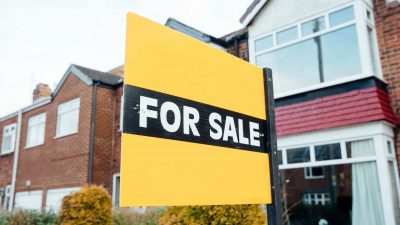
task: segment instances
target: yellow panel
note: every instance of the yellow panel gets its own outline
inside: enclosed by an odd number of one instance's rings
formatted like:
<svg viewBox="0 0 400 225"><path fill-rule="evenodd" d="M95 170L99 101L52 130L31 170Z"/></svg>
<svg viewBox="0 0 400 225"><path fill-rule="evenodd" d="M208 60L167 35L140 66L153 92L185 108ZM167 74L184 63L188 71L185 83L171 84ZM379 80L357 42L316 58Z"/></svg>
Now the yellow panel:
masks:
<svg viewBox="0 0 400 225"><path fill-rule="evenodd" d="M266 119L263 74L262 69L248 63L221 50L212 47L193 38L139 16L129 13L128 20L125 73L125 83L197 101L248 115L262 119Z"/></svg>
<svg viewBox="0 0 400 225"><path fill-rule="evenodd" d="M122 153L121 199L120 203L122 207L129 206L159 206L160 201L167 205L190 205L194 202L198 205L227 204L258 204L271 202L270 195L270 183L268 154L239 150L207 145L128 134L122 134L124 149Z"/></svg>
<svg viewBox="0 0 400 225"><path fill-rule="evenodd" d="M198 205L227 204L252 204L271 203L271 196L268 154L215 146L129 134L123 133L122 138L121 188L121 206ZM183 34L133 14L128 14L127 44L126 49L125 78L125 84L136 86L172 95L226 109L266 120L266 115L263 74L261 69L222 51Z"/></svg>

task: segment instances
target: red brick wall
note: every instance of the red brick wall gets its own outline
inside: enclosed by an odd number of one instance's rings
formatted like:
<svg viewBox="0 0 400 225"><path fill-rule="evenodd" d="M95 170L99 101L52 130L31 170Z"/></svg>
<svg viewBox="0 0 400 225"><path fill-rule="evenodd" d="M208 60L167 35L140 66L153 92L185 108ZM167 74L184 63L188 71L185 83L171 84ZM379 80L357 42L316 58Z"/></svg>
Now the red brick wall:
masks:
<svg viewBox="0 0 400 225"><path fill-rule="evenodd" d="M111 89L99 86L97 89L97 95L96 99L97 105L96 109L95 130L94 154L93 175L93 182L96 184L102 184L111 194L112 184L112 176L113 150L114 152L113 146L115 125L116 123L113 119L116 112L115 108L116 106L116 97L114 93L115 91Z"/></svg>
<svg viewBox="0 0 400 225"><path fill-rule="evenodd" d="M70 75L65 82L51 103L27 112L23 114L20 144L20 152L17 176L16 191L39 190L44 190L43 195L45 199L47 189L64 187L81 186L87 183L88 169L88 157L90 138L90 131L92 92L92 87L86 85L78 78L74 75ZM80 97L80 108L78 133L58 138L56 138L57 112L58 104ZM43 145L25 149L27 130L27 123L29 118L42 112L46 112L46 119L45 140ZM25 185L26 180L31 180L31 185L28 189Z"/></svg>
<svg viewBox="0 0 400 225"><path fill-rule="evenodd" d="M374 0L374 11L376 30L380 52L380 57L382 65L382 69L384 77L388 84L388 90L391 101L391 103L397 117L400 118L400 3L396 2L392 2L391 4L387 4L386 0ZM400 160L400 138L399 134L396 134L396 145L398 161Z"/></svg>
<svg viewBox="0 0 400 225"><path fill-rule="evenodd" d="M116 99L116 104L114 118L115 123L114 136L114 143L113 166L113 174L118 173L120 173L121 155L121 133L120 122L121 98L123 91L123 90L122 86L115 91Z"/></svg>
<svg viewBox="0 0 400 225"><path fill-rule="evenodd" d="M14 153L8 153L10 154L0 155L0 188L4 188L4 191L6 186L11 184L12 176L13 165L14 157ZM17 123L17 116L13 117L0 123L0 150L1 152L3 137L3 129L4 127L13 123ZM0 207L2 207L4 203L4 193L3 196L0 196L2 205L1 203Z"/></svg>
<svg viewBox="0 0 400 225"><path fill-rule="evenodd" d="M248 43L247 39L240 39L242 40L238 41L238 55L236 55L235 46L234 42L231 43L227 48L227 52L233 55L235 55L240 58L246 61L249 61L248 47Z"/></svg>

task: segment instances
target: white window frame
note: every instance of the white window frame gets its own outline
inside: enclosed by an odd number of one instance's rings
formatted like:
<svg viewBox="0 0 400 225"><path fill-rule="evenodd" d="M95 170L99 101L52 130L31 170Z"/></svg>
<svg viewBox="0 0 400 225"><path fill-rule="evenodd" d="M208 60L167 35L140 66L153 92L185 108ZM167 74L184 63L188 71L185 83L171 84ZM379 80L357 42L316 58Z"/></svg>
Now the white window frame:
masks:
<svg viewBox="0 0 400 225"><path fill-rule="evenodd" d="M251 63L256 64L256 56L260 55L301 42L302 41L350 26L355 24L357 32L357 39L359 46L359 52L361 67L361 73L348 76L329 81L307 86L286 92L275 94L275 99L277 99L305 92L344 83L368 77L374 76L385 82L382 74L379 49L378 46L373 18L368 20L366 12L367 10L373 12L372 7L367 4L363 1L356 1L345 4L306 18L291 24L269 32L249 38L249 58ZM353 6L354 14L355 19L335 26L331 27L329 23L329 14L351 6ZM321 31L303 36L301 29L301 25L306 22L319 18L320 17L324 17L325 23L325 29ZM293 26L298 26L298 39L279 45L277 45L276 35L277 33ZM272 35L273 41L273 47L262 51L255 52L255 41L270 35ZM372 27L374 38L374 46L371 47L369 43L368 32L368 27ZM373 69L374 67L371 60L373 54L376 56L374 60L377 71L377 74L374 74Z"/></svg>
<svg viewBox="0 0 400 225"><path fill-rule="evenodd" d="M5 190L2 186L0 189L0 208L3 202L3 197L5 194Z"/></svg>
<svg viewBox="0 0 400 225"><path fill-rule="evenodd" d="M3 126L3 131L2 142L1 155L3 155L8 154L14 152L15 148L17 131L17 124L15 123L13 123L8 125L4 127ZM5 149L5 138L11 136L11 145L10 149ZM6 130L9 129L13 129L13 131L11 131L11 133L6 134Z"/></svg>
<svg viewBox="0 0 400 225"><path fill-rule="evenodd" d="M389 123L381 121L367 123L344 127L323 130L279 137L277 141L279 149L282 149L283 164L279 166L279 170L304 168L305 167L326 166L348 164L363 162L376 162L378 172L380 191L385 222L385 224L395 224L395 219L394 204L392 197L388 159L389 159L386 148L387 148L387 140L394 141L393 125ZM321 161L315 161L315 157L311 157L311 162L301 163L287 164L285 149L292 148L318 145L331 143L341 143L341 148L342 158L338 159ZM345 143L351 141L364 140L367 139L372 139L374 144L375 155L355 158L348 158ZM396 169L398 164L394 164ZM399 195L399 190L397 190Z"/></svg>
<svg viewBox="0 0 400 225"><path fill-rule="evenodd" d="M303 196L303 200L304 204L309 205L326 205L331 203L332 202L330 194L327 192L314 192L312 193L304 193ZM321 195L321 198L318 197L318 195ZM319 201L322 204L318 204ZM313 195L313 201L312 198L311 198Z"/></svg>
<svg viewBox="0 0 400 225"><path fill-rule="evenodd" d="M325 173L323 167L305 167L304 170L304 175L305 179L320 179L325 178ZM321 168L322 170L322 175L314 175L313 172L313 168ZM307 170L310 173L308 174L307 175Z"/></svg>
<svg viewBox="0 0 400 225"><path fill-rule="evenodd" d="M3 207L5 210L9 210L7 209L11 206L7 207L7 201L9 205L10 204L11 196L11 185L7 185L5 189L4 196L4 203Z"/></svg>
<svg viewBox="0 0 400 225"><path fill-rule="evenodd" d="M43 113L36 115L29 118L28 121L27 133L26 144L25 148L29 148L37 146L44 144L45 137L46 123L47 117L46 113ZM36 143L31 143L29 142L32 128L37 126L43 126L42 130L39 131L42 132L43 132L43 140L40 140ZM44 117L43 121L36 122L33 120L41 120L42 117Z"/></svg>
<svg viewBox="0 0 400 225"><path fill-rule="evenodd" d="M112 197L113 206L115 206L116 200L116 192L117 180L118 176L120 179L120 173L116 173L118 174L114 174L113 177L113 182ZM120 190L118 190L119 192L120 194ZM119 205L118 207L120 207ZM121 182L121 179L120 180Z"/></svg>
<svg viewBox="0 0 400 225"><path fill-rule="evenodd" d="M57 123L56 134L56 138L62 137L78 133L79 129L80 113L80 98L76 98L69 101L64 102L58 105L57 116ZM77 123L77 130L70 133L60 134L60 129L61 124L60 123L60 119L63 114L71 112L76 110L78 111L78 115L76 123ZM61 112L60 111L60 107L61 107L65 104L71 104L75 102L79 102L76 104L79 105L75 108L69 109L65 111Z"/></svg>

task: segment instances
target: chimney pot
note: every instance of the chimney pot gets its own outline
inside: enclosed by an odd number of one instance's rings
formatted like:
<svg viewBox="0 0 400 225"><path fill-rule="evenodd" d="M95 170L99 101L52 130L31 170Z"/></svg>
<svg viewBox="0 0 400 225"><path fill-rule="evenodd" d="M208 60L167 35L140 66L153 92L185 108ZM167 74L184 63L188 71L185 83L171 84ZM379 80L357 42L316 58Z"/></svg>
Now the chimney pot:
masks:
<svg viewBox="0 0 400 225"><path fill-rule="evenodd" d="M51 91L48 85L49 84L39 83L36 87L34 91L33 92L33 102L35 102L42 98L51 96Z"/></svg>

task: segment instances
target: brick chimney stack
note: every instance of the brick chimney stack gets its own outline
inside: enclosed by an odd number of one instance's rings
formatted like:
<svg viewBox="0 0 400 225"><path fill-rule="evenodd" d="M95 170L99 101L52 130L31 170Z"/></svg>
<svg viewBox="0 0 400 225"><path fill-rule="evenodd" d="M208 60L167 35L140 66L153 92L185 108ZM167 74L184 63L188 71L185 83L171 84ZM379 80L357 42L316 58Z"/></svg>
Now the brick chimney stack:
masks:
<svg viewBox="0 0 400 225"><path fill-rule="evenodd" d="M33 102L34 102L44 97L52 96L51 95L51 91L48 85L49 84L38 83L34 91L33 92Z"/></svg>

